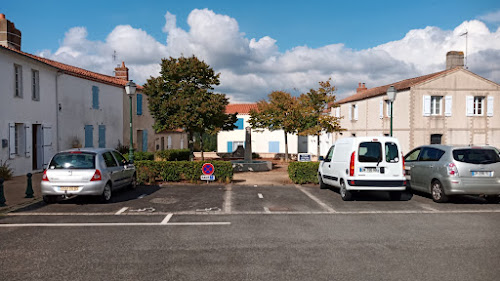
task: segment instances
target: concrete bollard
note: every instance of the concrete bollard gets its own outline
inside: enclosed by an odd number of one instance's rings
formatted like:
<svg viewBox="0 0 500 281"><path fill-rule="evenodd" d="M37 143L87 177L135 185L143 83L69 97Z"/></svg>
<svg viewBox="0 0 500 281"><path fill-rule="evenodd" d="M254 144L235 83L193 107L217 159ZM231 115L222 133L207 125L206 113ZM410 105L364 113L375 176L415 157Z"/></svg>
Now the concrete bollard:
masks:
<svg viewBox="0 0 500 281"><path fill-rule="evenodd" d="M32 186L32 175L33 174L29 173L27 175L27 183L26 194L25 198L34 198L34 192Z"/></svg>
<svg viewBox="0 0 500 281"><path fill-rule="evenodd" d="M3 207L7 205L5 203L6 201L4 194L4 179L2 178L0 178L0 207Z"/></svg>

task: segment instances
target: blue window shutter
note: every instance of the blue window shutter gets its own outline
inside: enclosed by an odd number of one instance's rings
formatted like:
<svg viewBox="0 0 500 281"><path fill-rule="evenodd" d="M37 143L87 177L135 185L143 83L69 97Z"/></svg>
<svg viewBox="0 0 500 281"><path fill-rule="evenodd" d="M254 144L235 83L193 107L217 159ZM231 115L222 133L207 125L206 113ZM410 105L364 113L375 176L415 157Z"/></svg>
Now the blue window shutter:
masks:
<svg viewBox="0 0 500 281"><path fill-rule="evenodd" d="M242 130L243 128L244 120L242 118L238 118L236 122L235 121L235 125L237 128L235 129L239 130Z"/></svg>
<svg viewBox="0 0 500 281"><path fill-rule="evenodd" d="M147 130L143 130L142 151L147 151L148 145L148 132Z"/></svg>
<svg viewBox="0 0 500 281"><path fill-rule="evenodd" d="M279 141L269 141L269 152L272 153L279 153Z"/></svg>
<svg viewBox="0 0 500 281"><path fill-rule="evenodd" d="M101 148L105 148L106 146L106 140L105 136L106 134L106 129L105 125L99 125L99 138L98 143L99 141L99 147Z"/></svg>
<svg viewBox="0 0 500 281"><path fill-rule="evenodd" d="M92 86L92 105L93 109L99 109L99 88L96 86Z"/></svg>
<svg viewBox="0 0 500 281"><path fill-rule="evenodd" d="M227 144L227 152L229 153L233 152L233 143L230 141L228 141Z"/></svg>
<svg viewBox="0 0 500 281"><path fill-rule="evenodd" d="M93 147L93 125L85 125L85 147Z"/></svg>
<svg viewBox="0 0 500 281"><path fill-rule="evenodd" d="M137 105L136 103L137 109L137 115L142 115L142 101L143 97L142 94L137 94Z"/></svg>

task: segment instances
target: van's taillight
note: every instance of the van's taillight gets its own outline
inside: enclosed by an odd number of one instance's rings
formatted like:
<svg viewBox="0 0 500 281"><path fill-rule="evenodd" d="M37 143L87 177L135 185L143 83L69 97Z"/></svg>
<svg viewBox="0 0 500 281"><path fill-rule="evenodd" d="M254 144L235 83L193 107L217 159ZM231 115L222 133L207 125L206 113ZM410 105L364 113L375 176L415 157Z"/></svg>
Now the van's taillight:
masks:
<svg viewBox="0 0 500 281"><path fill-rule="evenodd" d="M352 152L350 161L350 165L349 174L350 176L354 176L355 162L355 152Z"/></svg>
<svg viewBox="0 0 500 281"><path fill-rule="evenodd" d="M102 178L100 170L96 169L96 170L93 176L90 181L98 181L102 180Z"/></svg>
<svg viewBox="0 0 500 281"><path fill-rule="evenodd" d="M42 178L42 181L49 181L49 180L46 173L47 171L48 170L44 170Z"/></svg>
<svg viewBox="0 0 500 281"><path fill-rule="evenodd" d="M403 168L403 175L405 175L405 160L402 152L401 151L401 156L402 162L403 166L402 164Z"/></svg>
<svg viewBox="0 0 500 281"><path fill-rule="evenodd" d="M453 163L449 163L447 166L447 171L450 176L453 176L458 177L458 170L455 164Z"/></svg>

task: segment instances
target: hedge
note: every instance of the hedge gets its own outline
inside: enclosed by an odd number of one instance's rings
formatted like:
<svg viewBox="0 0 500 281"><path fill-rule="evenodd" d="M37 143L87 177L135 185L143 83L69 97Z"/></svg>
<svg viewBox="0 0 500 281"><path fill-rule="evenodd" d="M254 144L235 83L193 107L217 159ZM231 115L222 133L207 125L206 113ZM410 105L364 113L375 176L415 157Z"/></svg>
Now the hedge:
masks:
<svg viewBox="0 0 500 281"><path fill-rule="evenodd" d="M312 183L318 183L317 173L319 165L319 162L291 162L288 167L288 171L289 177L292 181L297 184Z"/></svg>
<svg viewBox="0 0 500 281"><path fill-rule="evenodd" d="M154 153L152 152L146 152L134 151L134 162L136 161L153 160L154 160ZM125 157L128 161L129 159L129 154L127 153L122 155Z"/></svg>
<svg viewBox="0 0 500 281"><path fill-rule="evenodd" d="M189 161L190 151L189 149L170 149L168 150L157 151L156 154L158 160L169 161Z"/></svg>
<svg viewBox="0 0 500 281"><path fill-rule="evenodd" d="M215 174L216 181L228 183L232 181L233 175L233 170L231 162L225 161L199 162L200 161L136 161L134 164L137 171L137 180L140 184L145 183L153 183L157 180L174 182L182 180L187 180L191 182L195 182L200 181L200 177L202 174L202 167L204 163L212 163L215 169L214 176Z"/></svg>

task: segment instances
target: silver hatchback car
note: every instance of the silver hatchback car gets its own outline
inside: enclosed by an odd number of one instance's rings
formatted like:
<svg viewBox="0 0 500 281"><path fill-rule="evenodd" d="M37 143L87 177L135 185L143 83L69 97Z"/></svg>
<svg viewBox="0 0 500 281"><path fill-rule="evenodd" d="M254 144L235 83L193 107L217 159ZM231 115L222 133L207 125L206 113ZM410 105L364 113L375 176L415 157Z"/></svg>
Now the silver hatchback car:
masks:
<svg viewBox="0 0 500 281"><path fill-rule="evenodd" d="M58 197L72 195L92 195L99 196L103 202L107 202L111 199L113 190L128 186L132 188L136 188L136 170L134 165L130 163L118 152L112 149L98 148L87 148L83 149L74 149L60 152L54 155L50 162L48 167L44 172L41 183L41 191L43 196L43 200L47 203L55 203Z"/></svg>
<svg viewBox="0 0 500 281"><path fill-rule="evenodd" d="M497 204L500 200L500 156L493 147L485 146L458 146L436 145L427 145L418 147L409 152L405 157L405 172L408 184L411 189L431 194L432 198L435 202L444 202L448 201L450 196L457 195L482 195L489 201Z"/></svg>

